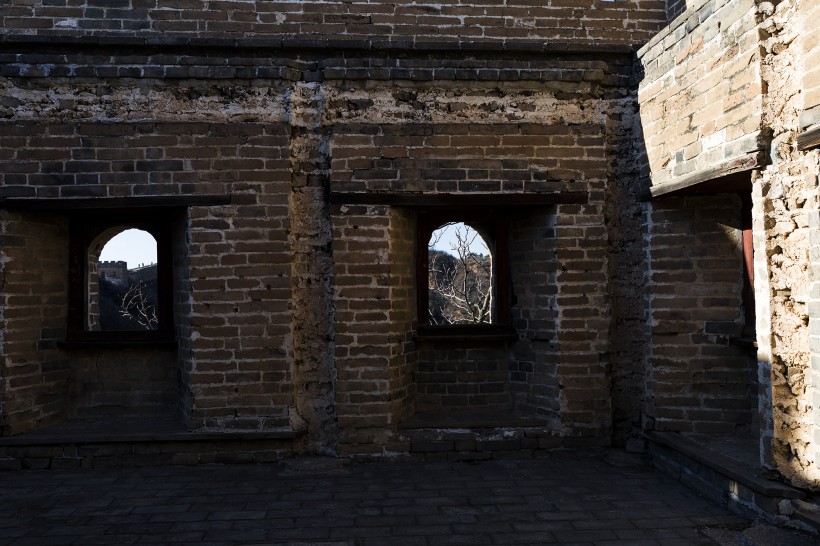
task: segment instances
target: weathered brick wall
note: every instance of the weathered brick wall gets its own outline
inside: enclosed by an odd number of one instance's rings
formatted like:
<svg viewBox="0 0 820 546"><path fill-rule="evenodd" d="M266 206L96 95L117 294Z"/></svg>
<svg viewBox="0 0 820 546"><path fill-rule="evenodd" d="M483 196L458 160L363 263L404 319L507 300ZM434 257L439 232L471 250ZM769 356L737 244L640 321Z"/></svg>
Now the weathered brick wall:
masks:
<svg viewBox="0 0 820 546"><path fill-rule="evenodd" d="M451 389L454 402L469 388L467 409L503 407L548 419L550 429L576 443L608 444L612 407L609 397L609 239L606 210L620 147L612 137L607 112L634 102L627 90L633 67L625 49L607 46L641 43L664 19L664 2L599 2L591 8L557 0L544 5L519 7L537 19L525 35L491 26L524 19L516 7L390 5L399 10L482 10L488 25L458 23L494 42L476 54L455 53L459 34L447 35L447 20L436 23L436 46L416 37L418 52L387 50L414 45L403 38L357 50L322 50L324 37L309 45L310 29L299 27L301 49L264 32L290 32L287 25L319 6L334 18L334 10L379 9L387 4L296 3L277 29L263 27L266 5L257 23L241 21L253 3L220 4L220 10L158 9L165 16L180 16L174 36L155 36L156 46L144 47L149 34L170 31L149 25L129 43L127 23L142 7L129 4L129 10L101 6L108 30L94 28L102 19L82 6L86 19L60 24L58 32L89 37L72 45L16 42L19 33L8 34L0 57L1 115L47 133L22 143L32 156L3 155L1 196L23 198L232 196L232 204L184 207L173 226L179 404L191 427L212 430L264 430L288 425L306 433L297 448L348 454L407 450L394 434L398 424L429 403L433 388ZM573 191L588 203L507 211L516 248L511 252L517 341L477 351L468 343L419 351L416 346L416 210L399 206L328 204L330 192L462 193L515 194ZM442 382L424 375L437 361L465 372L463 380ZM428 13L390 27L424 34ZM546 30L566 46L543 54ZM583 54L584 40L605 36L605 45ZM100 386L89 399L102 401L118 389ZM349 39L374 38L371 32L349 26ZM41 10L43 5L0 7L0 12ZM90 44L102 34L119 34L122 41ZM515 40L516 53L499 51L499 40ZM28 26L39 33L57 35L41 24L47 15ZM481 378L468 370L492 364ZM209 16L236 18L223 27ZM194 14L207 22L187 27ZM322 18L323 33L337 23ZM223 42L196 42L204 37L219 37Z"/></svg>
<svg viewBox="0 0 820 546"><path fill-rule="evenodd" d="M222 39L253 37L282 40L313 40L320 44L372 40L386 44L424 42L451 43L459 41L485 41L496 42L521 40L564 43L590 43L602 40L611 43L632 45L646 42L665 22L665 4L663 0L642 0L577 2L573 0L551 0L547 2L520 2L513 6L452 1L438 3L397 1L389 2L296 1L282 2L255 0L240 2L227 1L219 2L194 1L182 3L171 0L88 0L80 2L11 0L0 9L0 26L7 34L72 35L110 35L212 37Z"/></svg>
<svg viewBox="0 0 820 546"><path fill-rule="evenodd" d="M593 176L589 181L589 203L585 205L561 205L557 206L556 239L558 328L557 345L560 355L558 363L562 429L565 434L581 438L580 442L588 441L600 443L610 435L612 424L609 367L609 334L610 320L607 239L604 214L607 162L604 145L604 135L601 131L597 145L590 145L586 150L597 166L591 170L601 178Z"/></svg>
<svg viewBox="0 0 820 546"><path fill-rule="evenodd" d="M761 77L757 10L753 0L706 0L687 8L686 15L677 19L638 52L645 76L639 86L642 125L653 185L661 185L677 178L718 166L766 147L766 136L762 128L762 114L763 86Z"/></svg>
<svg viewBox="0 0 820 546"><path fill-rule="evenodd" d="M261 124L228 125L180 122L134 123L99 122L55 124L43 128L31 120L14 123L25 136L15 156L3 160L1 196L51 198L166 196L185 195L229 195L234 192L251 194L268 179L263 172L285 168L281 153L269 156L269 151L287 144L287 129L283 126L265 126ZM6 123L1 130L7 135L14 131L12 124Z"/></svg>
<svg viewBox="0 0 820 546"><path fill-rule="evenodd" d="M56 423L66 418L69 410L69 362L56 346L56 342L65 336L67 310L68 220L66 216L52 213L13 211L6 210L1 215L2 243L0 289L2 297L2 370L0 374L0 420L3 435L9 435ZM5 145L24 141L26 130L6 132L0 137Z"/></svg>
<svg viewBox="0 0 820 546"><path fill-rule="evenodd" d="M609 270L609 297L611 313L609 337L609 353L612 405L613 440L618 446L641 434L641 421L645 396L644 382L645 374L644 362L648 344L647 312L644 303L647 280L644 262L646 258L641 226L643 213L640 198L642 183L643 139L640 129L640 115L634 90L632 95L612 105L607 116L607 154L609 159L607 193L604 212L608 239L607 259ZM634 150L629 154L620 153L625 149Z"/></svg>
<svg viewBox="0 0 820 546"><path fill-rule="evenodd" d="M339 454L358 453L377 454L407 449L395 444L392 434L400 422L412 416L416 412L417 372L417 353L415 341L416 315L415 251L416 235L415 213L399 207L342 205L334 208L332 219L334 232L333 252L335 283L335 357L337 373L336 410L341 430L337 447Z"/></svg>
<svg viewBox="0 0 820 546"><path fill-rule="evenodd" d="M519 122L514 124L486 124L446 123L387 126L346 126L334 132L331 184L335 191L396 191L452 193L459 192L495 192L508 193L586 190L586 178L601 178L601 166L589 157L594 151L586 151L595 140L599 128L590 125L574 124L545 125Z"/></svg>
<svg viewBox="0 0 820 546"><path fill-rule="evenodd" d="M97 348L92 350L65 350L61 356L69 365L69 375L66 385L68 397L68 418L96 417L102 413L111 416L140 414L148 418L152 416L175 416L178 409L178 368L175 351L163 349L137 351L107 350Z"/></svg>
<svg viewBox="0 0 820 546"><path fill-rule="evenodd" d="M510 228L510 256L512 285L516 303L512 308L513 324L520 338L512 345L509 358L509 379L514 408L520 414L546 419L554 429L560 429L560 389L558 371L557 331L559 326L556 297L558 291L556 279L557 262L555 258L556 235L555 226L556 221L555 206L547 210L522 215L512 220ZM580 259L585 258L585 251L580 248L570 252Z"/></svg>
<svg viewBox="0 0 820 546"><path fill-rule="evenodd" d="M804 1L798 4L801 24L798 41L802 43L802 50L801 55L802 63L801 70L802 74L801 93L803 100L800 122L801 128L820 125L820 39L816 30L816 21L820 20L820 4Z"/></svg>
<svg viewBox="0 0 820 546"><path fill-rule="evenodd" d="M414 415L417 388L415 374L418 362L418 353L413 334L417 325L416 309L416 216L412 211L392 206L388 233L390 244L391 265L390 276L390 322L391 350L389 368L392 424L398 423Z"/></svg>
<svg viewBox="0 0 820 546"><path fill-rule="evenodd" d="M389 250L389 209L385 207L346 206L333 211L333 255L335 278L335 295L336 331L335 335L337 379L337 415L340 428L339 449L344 454L347 445L354 445L348 451L382 449L376 445L378 435L382 441L392 425L389 367L391 352L390 332L384 326L390 321ZM373 324L381 324L381 328L373 328Z"/></svg>
<svg viewBox="0 0 820 546"><path fill-rule="evenodd" d="M740 177L748 179L752 195L758 398L759 425L762 463L779 470L794 484L818 487L816 438L820 415L814 410L817 384L812 364L817 348L812 335L816 312L816 272L811 265L817 233L817 191L820 168L817 150L802 145L798 137L815 122L816 36L805 28L818 16L816 2L789 0L779 3L740 1L694 3L668 30L661 33L638 53L646 74L638 92L654 188L688 174L726 165L728 160L756 150L757 169ZM700 425L717 431L732 428L720 412L744 425L742 370L739 357L712 345L714 336L690 336L691 344L662 339L658 326L677 329L693 327L690 314L669 315L680 323L653 323L649 392L655 391L654 408L650 403L657 427L692 429L682 419L697 415L708 419ZM698 210L707 204L690 198L650 204L647 220L650 286L648 306L653 316L658 315L659 294L670 287L659 281L656 263L667 250L655 234L659 220L679 244L715 231L697 220ZM708 394L709 398L724 388L729 406L710 403L709 412L676 407L679 403L690 404L692 396L679 397L680 373L691 374L681 361L686 353L698 357L697 363L715 358L723 365L732 367L723 378L725 385ZM725 309L709 309L731 330L732 300L738 294L724 286ZM676 282L699 281L696 271L680 271ZM734 226L729 214L737 208L726 201L723 223ZM707 249L710 242L692 240L693 248ZM697 283L695 290L709 289L713 285ZM670 389L665 398L658 397L658 389ZM733 275L727 261L724 275ZM727 173L715 170L711 178Z"/></svg>
<svg viewBox="0 0 820 546"><path fill-rule="evenodd" d="M178 225L175 245L178 318L182 335L180 353L186 414L192 427L255 429L288 426L288 408L291 403L289 350L290 322L290 254L288 232L290 174L288 154L289 130L286 125L167 123L101 123L41 125L17 123L20 142L16 153L2 164L2 196L67 197L179 196L203 194L234 195L232 206L191 208L186 226ZM164 405L178 390L174 360L152 354L134 358L132 366L142 371L143 383L132 382L130 391L112 368L102 381L89 379L93 359L62 351L60 357L72 361L73 404L85 407L116 404L140 411ZM98 360L107 366L117 358L113 352ZM9 126L2 127L3 135L15 134ZM62 248L67 247L68 235L63 233ZM145 214L170 214L152 209ZM65 271L61 273L64 298ZM149 371L149 361L158 361Z"/></svg>
<svg viewBox="0 0 820 546"><path fill-rule="evenodd" d="M650 287L647 302L651 344L647 359L647 416L654 419L654 429L687 432L722 433L747 432L751 430L752 413L757 403L754 377L756 364L743 349L730 344L730 338L740 336L744 325L741 291L740 198L732 193L714 196L659 199L646 206L645 227Z"/></svg>
<svg viewBox="0 0 820 546"><path fill-rule="evenodd" d="M758 342L760 349L760 383L766 390L762 446L764 463L778 469L792 482L802 486L820 488L820 474L817 463L820 458L816 445L820 417L816 410L817 390L816 363L819 347L812 344L812 333L819 315L813 290L818 278L816 270L812 267L814 243L817 239L818 181L820 174L820 152L817 148L800 151L795 143L802 130L801 113L805 111L807 96L805 82L811 73L810 60L814 54L807 54L801 36L806 18L817 14L816 3L803 0L790 0L779 4L766 12L760 27L766 32L760 46L763 52L763 76L767 89L764 105L764 122L772 134L771 163L755 179L756 240L755 244L757 297L765 303L758 308Z"/></svg>

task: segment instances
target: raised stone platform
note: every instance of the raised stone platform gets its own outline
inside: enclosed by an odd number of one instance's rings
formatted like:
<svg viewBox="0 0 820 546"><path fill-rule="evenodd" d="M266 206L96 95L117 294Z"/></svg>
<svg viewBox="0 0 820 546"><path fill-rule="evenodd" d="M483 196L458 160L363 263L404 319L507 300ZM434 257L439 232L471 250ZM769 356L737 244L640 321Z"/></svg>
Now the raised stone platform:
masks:
<svg viewBox="0 0 820 546"><path fill-rule="evenodd" d="M806 492L788 485L779 480L777 475L762 468L758 461L756 440L750 436L712 435L696 434L686 435L670 432L651 431L647 435L650 453L655 466L673 476L678 480L715 501L727 506L732 511L750 519L762 519L776 525L795 527L818 534L820 530L820 513L815 502Z"/></svg>

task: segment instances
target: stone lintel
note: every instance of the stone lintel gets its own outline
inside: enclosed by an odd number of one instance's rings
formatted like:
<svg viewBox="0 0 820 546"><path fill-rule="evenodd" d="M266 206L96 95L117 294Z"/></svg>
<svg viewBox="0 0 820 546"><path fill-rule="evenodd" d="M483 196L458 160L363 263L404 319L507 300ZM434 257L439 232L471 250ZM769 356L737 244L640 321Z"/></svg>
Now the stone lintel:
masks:
<svg viewBox="0 0 820 546"><path fill-rule="evenodd" d="M439 193L435 194L402 192L354 192L330 191L330 202L334 204L361 205L386 205L429 208L440 207L474 207L478 206L493 207L517 207L542 206L556 204L584 204L588 202L588 192L515 193Z"/></svg>
<svg viewBox="0 0 820 546"><path fill-rule="evenodd" d="M687 195L725 193L735 193L749 190L751 186L750 171L763 167L766 163L766 153L762 151L757 151L722 162L718 165L676 178L668 182L654 186L643 192L639 199L643 201L661 197L669 197Z"/></svg>
<svg viewBox="0 0 820 546"><path fill-rule="evenodd" d="M806 151L820 146L820 125L804 131L797 137L797 149L800 151Z"/></svg>
<svg viewBox="0 0 820 546"><path fill-rule="evenodd" d="M111 209L137 207L178 207L231 205L231 195L174 195L172 196L155 196L112 198L0 198L0 209L31 210L54 210Z"/></svg>
<svg viewBox="0 0 820 546"><path fill-rule="evenodd" d="M452 52L457 51L476 53L599 55L632 55L637 48L629 45L609 44L594 44L537 40L486 39L480 40L459 38L447 40L398 39L313 38L295 36L269 37L229 38L152 35L148 36L106 35L82 35L62 33L32 35L0 34L0 50L16 46L41 47L65 46L92 47L165 48L255 50L328 50L377 52L382 51Z"/></svg>

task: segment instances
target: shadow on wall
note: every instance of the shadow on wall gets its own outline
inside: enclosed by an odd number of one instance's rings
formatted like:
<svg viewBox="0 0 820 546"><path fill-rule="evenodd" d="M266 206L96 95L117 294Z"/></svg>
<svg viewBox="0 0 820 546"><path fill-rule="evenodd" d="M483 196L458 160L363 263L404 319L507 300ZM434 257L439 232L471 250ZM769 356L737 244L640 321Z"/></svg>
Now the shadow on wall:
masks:
<svg viewBox="0 0 820 546"><path fill-rule="evenodd" d="M674 19L685 11L688 7L687 0L666 0L666 6L667 22L671 23Z"/></svg>

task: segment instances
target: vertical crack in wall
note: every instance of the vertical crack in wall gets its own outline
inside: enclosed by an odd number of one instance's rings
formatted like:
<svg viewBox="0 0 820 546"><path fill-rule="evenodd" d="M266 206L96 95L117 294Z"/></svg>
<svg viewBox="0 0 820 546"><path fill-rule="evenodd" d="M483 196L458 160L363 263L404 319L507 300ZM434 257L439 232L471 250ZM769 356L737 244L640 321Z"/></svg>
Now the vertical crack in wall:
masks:
<svg viewBox="0 0 820 546"><path fill-rule="evenodd" d="M336 379L334 355L334 323L332 258L331 249L332 234L327 199L330 162L329 153L329 131L323 124L326 102L322 87L317 84L296 84L290 94L290 120L291 126L290 157L292 170L290 202L290 243L292 255L292 275L291 279L293 330L293 406L291 410L291 423L307 433L301 448L310 452L334 453L337 434L334 387Z"/></svg>

